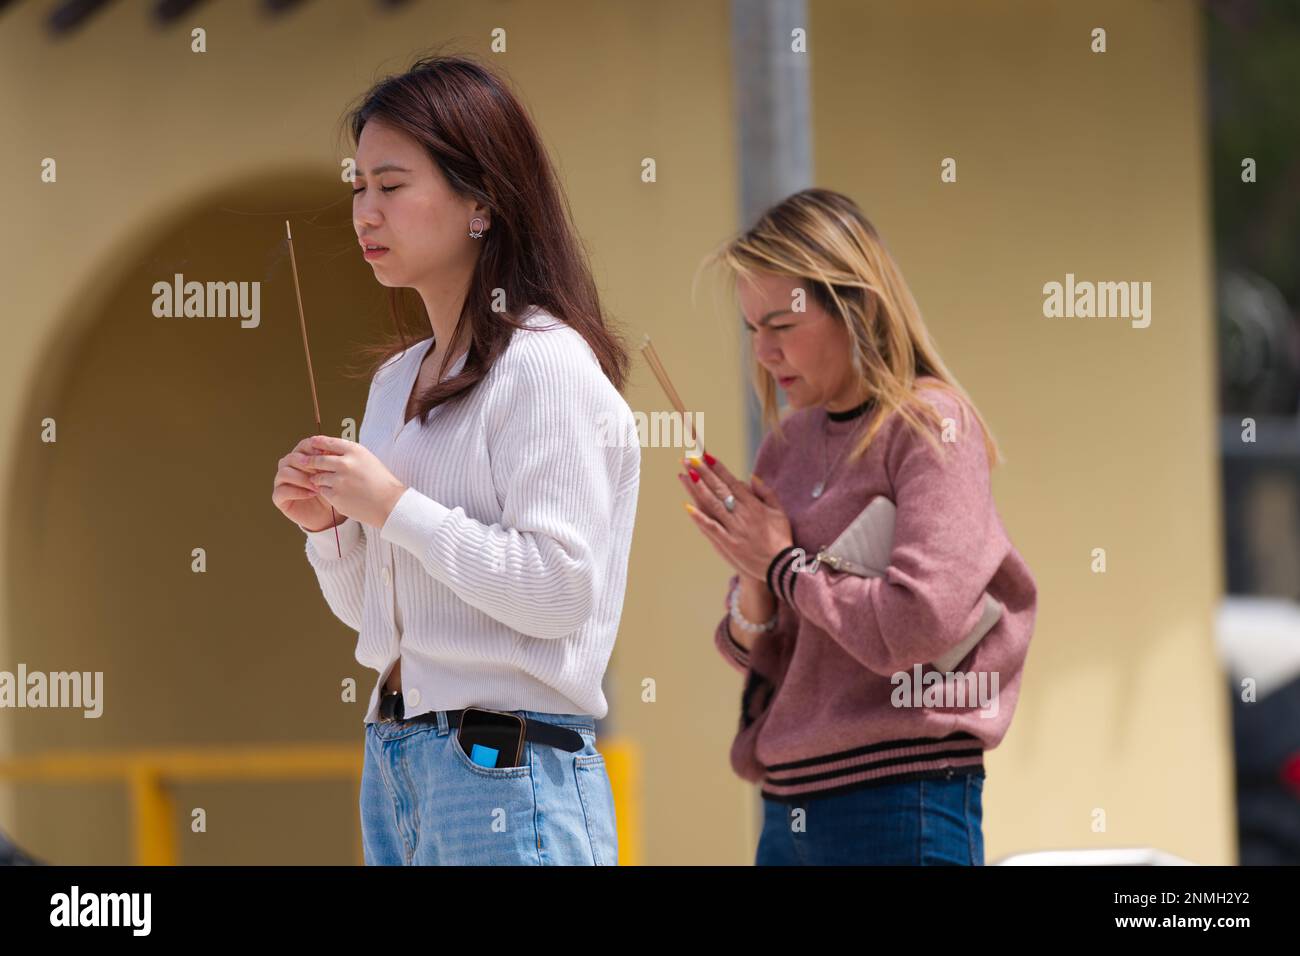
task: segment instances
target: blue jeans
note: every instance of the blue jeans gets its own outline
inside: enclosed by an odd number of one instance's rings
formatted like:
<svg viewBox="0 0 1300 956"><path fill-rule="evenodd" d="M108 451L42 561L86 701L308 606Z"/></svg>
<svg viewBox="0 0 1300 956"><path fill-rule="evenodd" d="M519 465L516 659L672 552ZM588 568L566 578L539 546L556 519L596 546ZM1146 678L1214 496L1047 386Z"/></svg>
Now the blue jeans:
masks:
<svg viewBox="0 0 1300 956"><path fill-rule="evenodd" d="M584 747L575 753L526 740L523 766L490 769L473 763L461 748L443 710L436 722L367 723L360 801L361 829L366 865L613 865L618 862L613 795L603 756L595 748L595 721L591 715L545 713L515 710L521 716L575 729L583 738Z"/></svg>
<svg viewBox="0 0 1300 956"><path fill-rule="evenodd" d="M801 802L787 803L764 799L764 818L755 865L983 865L982 800L983 772L868 786L838 794L805 798Z"/></svg>

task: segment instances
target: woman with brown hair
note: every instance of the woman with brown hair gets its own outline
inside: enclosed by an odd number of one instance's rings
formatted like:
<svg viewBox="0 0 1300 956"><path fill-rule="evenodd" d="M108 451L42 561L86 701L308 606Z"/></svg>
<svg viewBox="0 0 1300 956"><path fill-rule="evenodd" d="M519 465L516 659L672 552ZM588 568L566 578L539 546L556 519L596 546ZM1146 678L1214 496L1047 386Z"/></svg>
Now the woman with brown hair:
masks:
<svg viewBox="0 0 1300 956"><path fill-rule="evenodd" d="M727 593L728 612L714 631L715 646L746 679L730 762L739 776L762 786L764 823L757 854L758 864L982 864L983 754L1001 741L1011 720L1036 610L1036 583L1002 527L990 490L990 468L999 453L981 417L940 358L902 276L870 222L849 197L813 188L787 198L708 258L733 278L751 342L756 388L770 429L757 453L751 483L742 482L711 455L689 460L679 479L695 503L686 505L700 531L734 570ZM784 390L791 412L779 418L776 389Z"/></svg>
<svg viewBox="0 0 1300 956"><path fill-rule="evenodd" d="M318 434L304 439L279 463L272 501L306 533L306 554L332 611L359 634L356 658L379 674L368 705L360 810L367 864L614 864L617 851L612 793L602 754L595 748L595 719L608 713L601 683L618 629L638 490L640 452L633 415L620 394L629 361L608 327L550 160L524 107L497 76L465 57L439 55L375 85L349 118L356 145L352 219L360 250L396 303L399 289L414 288L423 302L422 337L387 345L372 380L357 443Z"/></svg>

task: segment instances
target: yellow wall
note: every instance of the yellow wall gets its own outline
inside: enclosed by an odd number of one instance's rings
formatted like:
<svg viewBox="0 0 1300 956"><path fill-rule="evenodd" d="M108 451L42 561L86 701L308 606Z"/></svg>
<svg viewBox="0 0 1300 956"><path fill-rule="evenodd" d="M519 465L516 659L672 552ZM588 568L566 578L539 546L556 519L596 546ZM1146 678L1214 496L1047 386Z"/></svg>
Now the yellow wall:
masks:
<svg viewBox="0 0 1300 956"><path fill-rule="evenodd" d="M276 460L313 425L289 275L277 252L285 216L292 213L326 428L360 412L366 386L342 378L350 344L374 338L385 318L380 289L355 253L334 130L343 109L381 73L403 68L417 46L480 53L514 79L556 157L608 308L633 342L648 331L724 450L739 458L742 409L730 328L691 308L688 277L706 250L736 224L726 9L714 4L614 5L596 1L564 4L416 4L393 15L338 16L335 5L311 4L273 24L247 3L201 9L210 53L189 53L188 26L158 33L132 4L113 5L69 43L47 42L39 4L8 10L0 37L0 114L10 117L5 152L15 181L0 253L11 322L0 362L3 527L0 576L8 585L0 631L0 668L105 670L105 716L94 722L64 711L10 712L0 717L0 746L16 751L171 743L356 740L359 755L362 706L337 703L339 680L358 677L364 702L372 677L351 659L355 636L329 614L303 555L301 533L274 511L269 494ZM616 730L643 742L645 857L649 862L740 860L749 852L732 818L744 792L725 762L737 698L708 641L719 572L713 552L693 537L673 474L675 449L648 449L624 624L607 686ZM185 862L351 861L357 811L347 785L184 787L178 804L209 809L210 834L181 838ZM0 823L32 851L61 862L126 862L126 804L115 788L23 785L16 801L0 801ZM263 280L263 326L253 331L219 319L204 327L151 317L149 285L178 271L197 279ZM628 401L641 410L667 407L639 358ZM39 421L48 414L59 421L58 445L39 443ZM486 49L490 29L506 27L509 52L495 57ZM290 680L249 663L255 653L301 675ZM208 575L189 572L192 546L209 549ZM39 182L39 161L57 158L58 184ZM642 678L658 680L659 703L640 703ZM639 181L644 156L658 160L658 183Z"/></svg>
<svg viewBox="0 0 1300 956"><path fill-rule="evenodd" d="M1229 726L1224 685L1212 650L1212 614L1222 590L1217 460L1203 58L1198 7L1193 3L821 2L812 5L814 154L819 184L850 193L861 203L897 256L945 359L985 414L1008 462L993 481L1003 523L1038 579L1039 613L1018 709L1006 739L988 758L985 828L988 860L1021 850L1151 845L1203 864L1233 863L1236 856ZM1117 319L1045 319L1042 286L1071 272L1078 279L1152 282L1152 323L1143 330ZM958 159L958 182L941 184L938 167L945 156ZM1107 28L1108 53L1090 53L1090 30ZM1092 548L1106 549L1108 572L1089 570ZM1096 808L1106 812L1106 832L1092 831Z"/></svg>
<svg viewBox="0 0 1300 956"><path fill-rule="evenodd" d="M113 5L70 42L46 41L40 4L7 10L0 38L0 111L7 123L10 226L0 237L0 267L10 318L0 360L0 581L0 668L105 670L106 716L94 722L56 711L0 714L0 752L162 743L357 741L363 706L337 703L338 681L357 676L364 701L372 677L351 659L355 636L329 614L303 555L301 534L268 501L276 459L313 427L288 271L277 253L283 218L293 216L326 430L359 413L366 386L342 377L351 344L371 339L384 319L381 291L355 255L334 135L339 114L379 73L403 68L414 48L442 43L489 58L515 81L557 159L606 304L632 343L649 331L688 404L705 412L709 448L730 463L745 458L737 319L691 303L688 282L701 256L739 223L726 3L613 4L592 0L562 4L439 3L357 18L320 3L271 21L249 3L200 7L210 53L189 53L188 23L159 33L133 4ZM1020 709L1006 744L991 756L986 823L989 856L1024 848L1150 843L1205 863L1232 859L1227 742L1209 641L1210 611L1219 588L1199 48L1191 5L1103 6L1113 53L1086 54L1087 17L1054 7L862 4L814 2L810 25L817 181L858 197L894 247L947 359L990 419L1010 461L995 485L1006 526L1039 578L1041 610ZM607 686L616 731L641 743L646 863L750 863L754 844L754 796L726 763L741 685L710 644L728 571L681 511L673 448L647 448L623 626ZM355 796L345 784L184 787L178 805L209 808L209 834L181 837L184 862L350 862L356 837ZM126 862L126 806L114 788L0 787L0 824L31 850L59 862ZM1082 277L1152 279L1157 313L1150 330L1042 319L1040 285L1069 271ZM148 286L178 270L195 279L263 280L262 328L153 319ZM627 399L639 411L667 407L640 360ZM936 165L945 154L959 157L959 185L940 187ZM188 572L192 546L209 548L208 575ZM1110 573L1090 575L1088 551L1107 547ZM507 28L508 54L487 53L489 30ZM59 444L40 444L39 421L59 420ZM39 182L39 161L58 159L59 183ZM1089 812L1108 809L1109 833L1091 833ZM639 182L644 156L657 159L658 183ZM921 9L944 14L940 21L908 22ZM658 700L641 701L649 677Z"/></svg>

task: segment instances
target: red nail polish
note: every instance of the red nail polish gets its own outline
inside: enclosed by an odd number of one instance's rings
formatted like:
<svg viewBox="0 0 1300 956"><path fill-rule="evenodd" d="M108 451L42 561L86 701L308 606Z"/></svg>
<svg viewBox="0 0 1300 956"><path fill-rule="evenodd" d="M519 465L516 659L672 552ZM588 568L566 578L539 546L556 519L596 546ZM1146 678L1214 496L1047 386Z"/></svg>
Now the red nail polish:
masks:
<svg viewBox="0 0 1300 956"><path fill-rule="evenodd" d="M716 462L716 459L708 453L704 452L703 456L704 460L708 466L713 467Z"/></svg>
<svg viewBox="0 0 1300 956"><path fill-rule="evenodd" d="M688 471L692 482L699 482L700 478L699 474L694 467L688 468Z"/></svg>

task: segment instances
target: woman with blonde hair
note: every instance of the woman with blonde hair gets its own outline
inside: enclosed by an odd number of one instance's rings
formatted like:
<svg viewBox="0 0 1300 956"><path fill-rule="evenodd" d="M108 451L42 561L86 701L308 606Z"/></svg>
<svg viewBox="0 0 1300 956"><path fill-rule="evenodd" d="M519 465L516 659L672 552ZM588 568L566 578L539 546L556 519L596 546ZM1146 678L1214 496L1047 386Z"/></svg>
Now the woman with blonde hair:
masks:
<svg viewBox="0 0 1300 956"><path fill-rule="evenodd" d="M1012 718L1036 611L1037 584L1002 526L990 489L990 467L1000 456L983 418L941 359L902 276L873 226L850 198L828 190L809 189L788 197L706 259L732 278L751 341L755 383L768 431L757 453L751 483L741 481L711 455L688 459L679 479L694 501L686 505L700 531L734 570L714 644L745 679L738 730L730 753L734 771L760 785L765 811L757 864L983 864L983 754L1000 743ZM777 407L778 387L791 408L783 419Z"/></svg>

